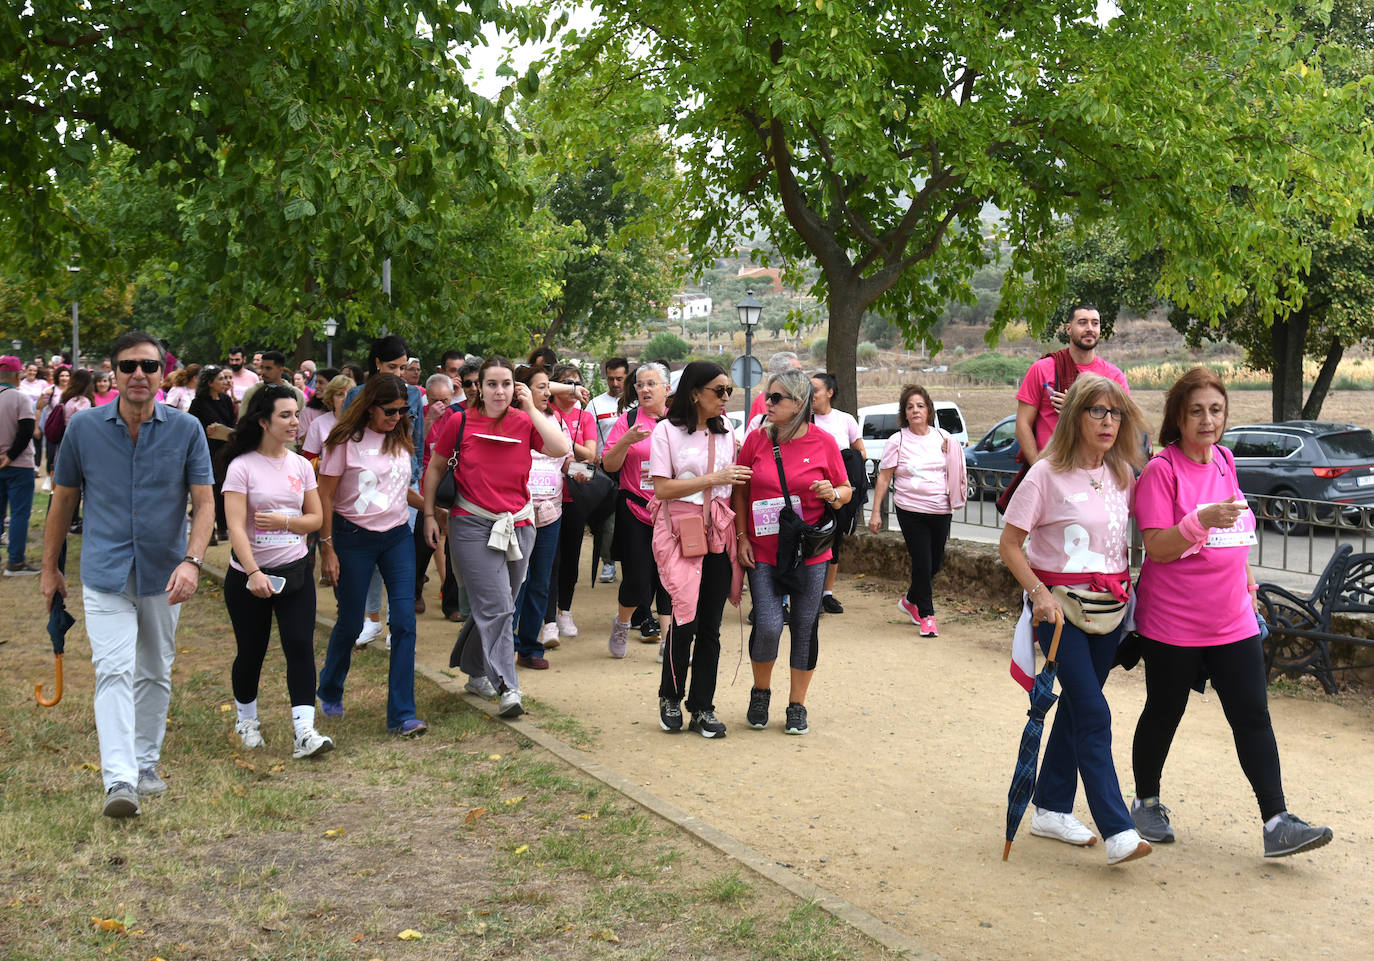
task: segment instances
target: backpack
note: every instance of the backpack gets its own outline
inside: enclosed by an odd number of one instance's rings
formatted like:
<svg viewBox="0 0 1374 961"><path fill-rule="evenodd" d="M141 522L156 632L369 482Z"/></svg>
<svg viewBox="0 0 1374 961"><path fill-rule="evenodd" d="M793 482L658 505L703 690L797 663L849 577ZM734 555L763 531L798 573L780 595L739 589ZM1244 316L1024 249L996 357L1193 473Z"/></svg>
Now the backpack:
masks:
<svg viewBox="0 0 1374 961"><path fill-rule="evenodd" d="M55 445L60 444L65 433L66 421L65 405L60 403L50 410L44 423L43 434L46 440L51 444Z"/></svg>

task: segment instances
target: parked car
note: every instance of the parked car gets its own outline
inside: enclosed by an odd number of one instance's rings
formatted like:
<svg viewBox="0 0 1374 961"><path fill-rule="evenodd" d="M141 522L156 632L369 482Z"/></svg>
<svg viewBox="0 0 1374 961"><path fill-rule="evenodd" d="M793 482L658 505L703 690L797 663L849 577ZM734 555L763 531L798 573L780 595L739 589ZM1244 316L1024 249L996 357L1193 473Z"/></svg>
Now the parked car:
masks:
<svg viewBox="0 0 1374 961"><path fill-rule="evenodd" d="M994 498L998 496L1021 466L1017 459L1020 449L1015 430L1017 416L1013 414L1003 418L975 444L965 448L964 453L967 471L967 485L966 496L968 500Z"/></svg>
<svg viewBox="0 0 1374 961"><path fill-rule="evenodd" d="M1220 443L1232 450L1242 491L1259 519L1268 519L1277 531L1293 534L1306 533L1310 505L1301 501L1327 501L1351 506L1342 509L1343 516L1357 522L1361 507L1374 505L1374 432L1349 423L1295 420L1276 423L1233 426L1224 432ZM1316 509L1316 519L1328 521L1335 517L1335 510Z"/></svg>
<svg viewBox="0 0 1374 961"><path fill-rule="evenodd" d="M897 419L898 402L861 407L857 414L861 437L865 449L870 478L875 478L887 439L899 430ZM969 442L966 424L961 411L957 404L947 401L935 401L935 412L938 425L957 439L961 445L966 447Z"/></svg>

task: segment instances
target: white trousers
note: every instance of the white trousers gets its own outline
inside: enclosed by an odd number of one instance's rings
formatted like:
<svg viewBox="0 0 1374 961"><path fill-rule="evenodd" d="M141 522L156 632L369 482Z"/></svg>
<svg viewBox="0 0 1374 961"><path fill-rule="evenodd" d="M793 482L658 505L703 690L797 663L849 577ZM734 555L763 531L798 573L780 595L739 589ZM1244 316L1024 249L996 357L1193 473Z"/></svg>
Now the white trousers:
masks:
<svg viewBox="0 0 1374 961"><path fill-rule="evenodd" d="M138 598L132 570L123 592L116 594L99 592L83 586L85 621L95 674L94 711L101 755L102 777L106 790L119 781L136 787L140 770L157 766L164 737L171 693L171 671L175 653L175 633L181 605L168 605L166 594Z"/></svg>

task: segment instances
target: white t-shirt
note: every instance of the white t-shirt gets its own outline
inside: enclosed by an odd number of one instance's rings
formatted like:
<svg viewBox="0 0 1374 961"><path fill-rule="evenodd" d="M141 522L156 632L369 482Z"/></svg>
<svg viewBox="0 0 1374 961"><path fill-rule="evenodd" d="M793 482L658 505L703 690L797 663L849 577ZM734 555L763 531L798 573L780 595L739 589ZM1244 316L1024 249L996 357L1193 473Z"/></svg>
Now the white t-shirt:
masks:
<svg viewBox="0 0 1374 961"><path fill-rule="evenodd" d="M893 489L895 505L903 510L928 514L948 514L952 512L950 501L948 471L945 449L946 438L939 430L931 429L924 435L917 434L909 428L904 428L887 439L878 470L894 468Z"/></svg>
<svg viewBox="0 0 1374 961"><path fill-rule="evenodd" d="M280 460L271 459L255 450L236 457L228 466L222 491L245 494L247 503L246 526L254 561L258 567L279 567L304 557L307 551L305 535L280 530L258 530L253 523L253 516L259 512L285 513L296 517L303 513L304 493L317 487L314 470L306 459L288 449ZM246 571L237 557L231 557L231 566L240 571Z"/></svg>
<svg viewBox="0 0 1374 961"><path fill-rule="evenodd" d="M587 405L587 410L591 411L595 418L598 432L597 449L598 456L604 451L608 434L620 415L618 410L619 400L608 393L603 393L593 398Z"/></svg>
<svg viewBox="0 0 1374 961"><path fill-rule="evenodd" d="M832 436L841 450L849 449L860 436L858 421L850 414L833 408L828 414L813 414L813 423Z"/></svg>
<svg viewBox="0 0 1374 961"><path fill-rule="evenodd" d="M684 479L699 477L733 464L735 459L735 443L733 433L715 434L699 429L691 433L664 420L657 424L650 438L649 474L651 478ZM730 499L732 492L732 485L714 485L711 489L712 498ZM681 498L685 502L703 504L703 491ZM715 443L714 460L709 459L708 437Z"/></svg>

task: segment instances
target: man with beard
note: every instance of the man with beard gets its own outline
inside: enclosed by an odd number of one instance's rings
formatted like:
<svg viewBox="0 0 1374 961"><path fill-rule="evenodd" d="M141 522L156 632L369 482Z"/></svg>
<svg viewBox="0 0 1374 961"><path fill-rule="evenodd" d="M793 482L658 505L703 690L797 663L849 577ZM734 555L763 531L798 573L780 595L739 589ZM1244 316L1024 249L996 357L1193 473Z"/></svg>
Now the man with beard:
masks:
<svg viewBox="0 0 1374 961"><path fill-rule="evenodd" d="M241 402L246 391L260 380L259 376L251 370L246 369L245 364L246 352L244 346L231 347L228 353L228 366L231 372L232 382L231 393L236 403Z"/></svg>
<svg viewBox="0 0 1374 961"><path fill-rule="evenodd" d="M1125 375L1120 369L1096 355L1096 348L1101 336L1101 323L1099 310L1091 304L1078 304L1072 308L1065 329L1070 346L1045 356L1031 365L1016 395L1018 403L1016 434L1026 465L1033 464L1054 431L1062 404L1071 383L1079 374L1090 373L1106 377L1118 383L1129 392Z"/></svg>

